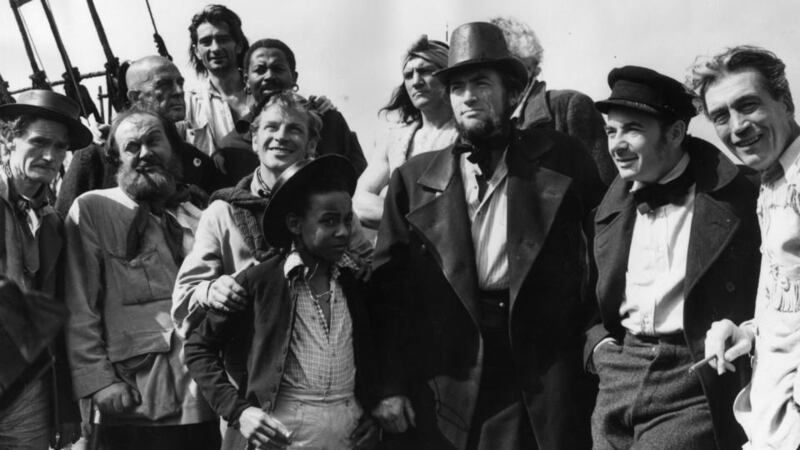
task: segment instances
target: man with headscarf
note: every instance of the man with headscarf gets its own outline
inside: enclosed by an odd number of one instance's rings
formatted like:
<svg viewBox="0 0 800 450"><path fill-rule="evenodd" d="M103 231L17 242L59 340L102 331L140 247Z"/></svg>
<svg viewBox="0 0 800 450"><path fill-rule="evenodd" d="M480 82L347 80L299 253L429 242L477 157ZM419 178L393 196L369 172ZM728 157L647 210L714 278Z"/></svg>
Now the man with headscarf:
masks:
<svg viewBox="0 0 800 450"><path fill-rule="evenodd" d="M541 129L514 131L510 117L528 74L522 63L511 55L499 27L478 21L457 27L451 37L448 67L434 74L447 88L460 137L451 147L414 157L392 174L378 237L373 278L379 291L372 299L379 338L379 405L372 411L387 432L409 432L406 449L584 449L590 445L589 418L594 399L592 379L584 372L579 357L585 329L596 307L581 288L588 279L586 221L604 191L593 162L579 141L556 131Z"/></svg>
<svg viewBox="0 0 800 450"><path fill-rule="evenodd" d="M365 172L361 175L353 202L354 210L365 225L371 228L377 228L383 213L383 198L391 173L408 159L418 154L447 147L454 142L457 136L452 113L444 86L433 76L433 72L447 66L448 46L442 42L428 39L424 34L413 43L404 56L402 66L403 83L395 89L389 102L381 111L394 114L395 123L383 141L377 147Z"/></svg>

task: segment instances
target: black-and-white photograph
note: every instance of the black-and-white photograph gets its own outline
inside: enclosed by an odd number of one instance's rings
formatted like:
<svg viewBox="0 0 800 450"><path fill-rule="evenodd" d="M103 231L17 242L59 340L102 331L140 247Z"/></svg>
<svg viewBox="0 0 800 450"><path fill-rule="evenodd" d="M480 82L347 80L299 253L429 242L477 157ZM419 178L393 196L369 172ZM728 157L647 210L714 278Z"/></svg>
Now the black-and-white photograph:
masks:
<svg viewBox="0 0 800 450"><path fill-rule="evenodd" d="M0 15L0 450L800 450L800 134L791 90L800 79L799 3L794 1L648 0L297 0L282 2L243 0L8 0Z"/></svg>

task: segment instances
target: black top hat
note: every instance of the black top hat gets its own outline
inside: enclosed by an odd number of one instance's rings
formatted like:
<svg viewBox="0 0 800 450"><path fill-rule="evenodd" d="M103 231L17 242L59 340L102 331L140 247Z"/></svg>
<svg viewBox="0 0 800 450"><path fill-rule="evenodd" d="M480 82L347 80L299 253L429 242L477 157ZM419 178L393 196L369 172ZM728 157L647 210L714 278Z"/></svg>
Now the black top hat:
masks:
<svg viewBox="0 0 800 450"><path fill-rule="evenodd" d="M683 119L687 120L696 115L697 111L693 103L693 95L678 81L647 68L635 66L627 66L620 68L615 68L608 74L608 83L612 90L610 97L606 100L595 102L596 108L601 112L607 114L610 109L617 106L636 109L660 116L665 115L677 119Z"/></svg>
<svg viewBox="0 0 800 450"><path fill-rule="evenodd" d="M450 41L450 48L448 58L448 66L433 73L445 83L452 74L464 68L483 66L493 67L510 74L518 79L524 84L528 77L527 70L522 62L511 54L509 50L501 29L493 24L482 22L474 22L461 25L453 31Z"/></svg>
<svg viewBox="0 0 800 450"><path fill-rule="evenodd" d="M19 95L16 103L11 103L0 106L0 118L10 120L25 114L55 121L64 124L68 129L71 150L79 149L87 146L92 143L93 137L89 129L80 122L80 106L68 97L48 90L29 90Z"/></svg>
<svg viewBox="0 0 800 450"><path fill-rule="evenodd" d="M262 225L265 238L270 245L276 248L284 248L290 246L292 237L285 224L285 216L289 211L292 204L298 201L298 194L309 186L322 180L338 179L342 181L351 196L355 191L358 175L350 162L344 156L329 154L312 159L307 159L296 162L283 171L273 186L271 199L264 213Z"/></svg>

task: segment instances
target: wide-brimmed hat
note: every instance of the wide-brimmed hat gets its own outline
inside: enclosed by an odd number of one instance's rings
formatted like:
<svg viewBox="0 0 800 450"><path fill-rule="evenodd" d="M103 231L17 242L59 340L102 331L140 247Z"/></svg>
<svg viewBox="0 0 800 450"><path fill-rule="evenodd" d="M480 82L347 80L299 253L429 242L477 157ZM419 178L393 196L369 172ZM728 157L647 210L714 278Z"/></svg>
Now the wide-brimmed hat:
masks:
<svg viewBox="0 0 800 450"><path fill-rule="evenodd" d="M511 54L501 29L495 25L485 22L472 22L460 26L453 31L450 41L450 48L448 58L448 67L434 72L434 75L444 82L448 80L452 74L466 68L485 66L495 68L511 75L518 79L524 84L528 77L528 72L523 62Z"/></svg>
<svg viewBox="0 0 800 450"><path fill-rule="evenodd" d="M651 69L637 66L626 66L613 69L608 76L608 83L612 90L610 97L606 100L595 102L596 108L601 112L607 114L612 107L622 107L639 110L659 116L667 116L678 119L689 119L698 113L693 103L693 96L686 87L676 80Z"/></svg>
<svg viewBox="0 0 800 450"><path fill-rule="evenodd" d="M80 122L80 106L68 97L48 90L29 90L19 95L15 103L11 103L0 106L0 119L11 120L22 115L30 115L59 122L67 126L69 134L70 149L73 150L85 147L92 143L93 137L91 131Z"/></svg>
<svg viewBox="0 0 800 450"><path fill-rule="evenodd" d="M293 164L283 171L273 186L271 199L264 213L262 224L265 239L272 246L278 248L288 247L291 243L292 237L285 224L285 218L292 205L299 201L298 195L310 185L325 180L335 179L340 180L347 188L348 193L352 196L355 190L358 176L356 171L352 165L345 157L334 154L330 154L311 159L306 159Z"/></svg>

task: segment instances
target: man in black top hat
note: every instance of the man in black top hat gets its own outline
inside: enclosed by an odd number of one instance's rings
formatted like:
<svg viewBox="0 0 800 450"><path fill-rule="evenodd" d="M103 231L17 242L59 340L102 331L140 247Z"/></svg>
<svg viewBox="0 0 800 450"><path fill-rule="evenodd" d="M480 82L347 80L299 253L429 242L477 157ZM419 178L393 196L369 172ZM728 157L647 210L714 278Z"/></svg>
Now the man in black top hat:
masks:
<svg viewBox="0 0 800 450"><path fill-rule="evenodd" d="M592 421L594 449L645 448L650 449L739 448L745 439L732 414L732 403L748 370L742 363L737 372L718 377L707 364L690 371L692 365L703 358L705 332L713 321L726 317L737 323L752 316L757 279L759 236L755 212L756 189L723 154L707 142L687 135L688 122L696 114L692 96L679 82L647 68L628 66L612 70L608 78L612 96L595 104L607 117L608 147L619 173L596 212L594 254L598 273L597 294L602 320L590 330L585 349L586 365L599 376L599 392Z"/></svg>
<svg viewBox="0 0 800 450"><path fill-rule="evenodd" d="M50 91L32 90L18 96L17 102L0 106L2 140L9 151L8 159L0 165L0 278L4 279L0 291L2 307L0 311L0 433L0 446L4 449L35 449L60 448L80 438L79 417L76 403L72 399L72 389L61 330L67 314L60 293L58 264L63 246L63 229L61 221L51 205L54 199L50 184L59 172L67 151L83 147L91 143L91 132L79 122L79 106L67 97Z"/></svg>
<svg viewBox="0 0 800 450"><path fill-rule="evenodd" d="M460 137L452 147L411 158L391 178L377 244L374 279L381 294L374 297L380 346L379 403L373 412L388 433L407 432L400 447L443 449L583 449L590 447L589 418L594 396L593 386L579 359L585 331L597 305L582 294L586 279L587 240L583 224L604 190L593 161L579 142L553 130L513 131L509 117L528 76L523 63L510 55L501 30L490 23L468 23L457 28L452 35L447 68L434 73L446 85Z"/></svg>

